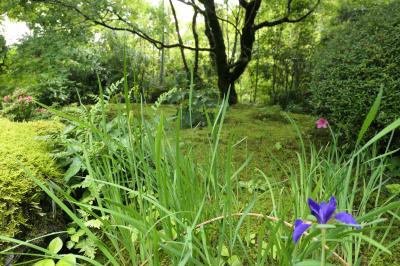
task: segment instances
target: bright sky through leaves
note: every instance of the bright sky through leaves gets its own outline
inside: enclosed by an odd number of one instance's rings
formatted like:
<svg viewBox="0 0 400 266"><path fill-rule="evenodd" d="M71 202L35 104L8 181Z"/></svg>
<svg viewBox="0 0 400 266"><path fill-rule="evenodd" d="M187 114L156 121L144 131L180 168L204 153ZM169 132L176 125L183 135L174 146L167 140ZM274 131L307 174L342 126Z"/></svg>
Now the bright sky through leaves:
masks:
<svg viewBox="0 0 400 266"><path fill-rule="evenodd" d="M24 22L13 22L6 18L5 18L2 25L0 25L0 34L2 34L6 37L7 45L11 45L17 43L20 38L29 33L29 29ZM176 1L173 1L179 20L185 23L191 22L193 14L192 8L191 8L184 4ZM155 6L160 5L162 0L147 0ZM165 0L164 4L166 8L169 7L169 0ZM223 4L223 0L216 0L215 3Z"/></svg>
<svg viewBox="0 0 400 266"><path fill-rule="evenodd" d="M3 22L0 26L0 34L4 35L6 39L7 45L11 45L17 42L20 38L29 33L29 29L25 23L23 22L14 22L10 21L7 17L5 17Z"/></svg>

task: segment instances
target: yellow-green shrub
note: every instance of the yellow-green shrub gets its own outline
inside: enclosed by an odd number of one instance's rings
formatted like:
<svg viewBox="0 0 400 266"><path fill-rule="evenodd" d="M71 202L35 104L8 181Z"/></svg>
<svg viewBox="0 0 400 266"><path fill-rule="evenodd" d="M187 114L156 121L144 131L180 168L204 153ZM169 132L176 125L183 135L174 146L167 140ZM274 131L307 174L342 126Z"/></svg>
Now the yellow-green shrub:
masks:
<svg viewBox="0 0 400 266"><path fill-rule="evenodd" d="M46 121L26 122L18 123L0 118L0 235L15 236L19 234L23 228L29 229L30 219L35 219L40 211L38 205L44 194L35 184L29 176L25 172L20 163L29 169L33 175L43 180L48 179L56 180L61 176L54 161L49 157L49 149L45 142L38 137L61 129L62 125L57 123Z"/></svg>

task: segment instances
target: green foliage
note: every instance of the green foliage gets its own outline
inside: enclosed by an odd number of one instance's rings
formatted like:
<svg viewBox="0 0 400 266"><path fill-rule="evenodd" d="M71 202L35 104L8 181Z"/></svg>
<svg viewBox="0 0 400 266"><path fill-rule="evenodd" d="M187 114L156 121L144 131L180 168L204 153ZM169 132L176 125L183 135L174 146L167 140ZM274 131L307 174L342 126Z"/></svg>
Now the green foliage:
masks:
<svg viewBox="0 0 400 266"><path fill-rule="evenodd" d="M56 263L54 259L48 259L48 258L40 260L33 264L33 266L73 266L77 265L76 261L76 257L72 254L61 255L57 263ZM49 254L54 255L58 254L62 248L63 246L63 242L60 237L55 237L57 238L52 239L49 244L47 248Z"/></svg>
<svg viewBox="0 0 400 266"><path fill-rule="evenodd" d="M8 47L6 45L6 41L3 35L0 34L0 74L4 71L5 63L6 56L8 51ZM1 24L1 19L0 22Z"/></svg>
<svg viewBox="0 0 400 266"><path fill-rule="evenodd" d="M30 119L34 111L34 105L32 96L29 96L26 92L19 90L15 90L13 94L10 96L7 95L3 97L2 106L3 109L0 111L0 115L1 115L13 121L26 121Z"/></svg>
<svg viewBox="0 0 400 266"><path fill-rule="evenodd" d="M344 23L324 37L323 43L314 59L315 63L311 85L312 98L311 105L315 108L316 112L328 118L330 123L339 129L343 135L341 140L349 142L353 141L357 138L355 128L360 128L380 88L384 88L380 109L366 136L370 137L398 117L400 112L400 79L398 74L400 67L400 51L399 47L400 39L400 5L397 1L391 4L372 8L362 15L358 15L351 20ZM399 144L399 136L398 131L394 137L395 143Z"/></svg>
<svg viewBox="0 0 400 266"><path fill-rule="evenodd" d="M342 226L329 229L328 238L340 241L329 243L330 248L337 250L349 264L360 261L364 243L370 245L374 259L382 252L389 252L383 242L374 241L376 234L382 232L391 245L390 231L394 228L390 225L382 231L376 225L387 221L391 225L399 218L393 214L400 206L392 197L381 200L381 190L387 181L385 175L385 157L377 157L371 145L400 124L400 120L349 156L339 152L335 141L318 151L312 146L309 155L301 140L301 152L298 156L299 163L296 168L287 167L289 179L277 182L260 171L258 176L264 183L242 184L238 179L239 172L245 169L246 162L236 169L232 168L233 148L239 144L229 143L225 150L221 150L220 143L222 122L205 129L210 145L202 154L205 159L204 164L198 164L193 160L191 150L183 153L180 149L180 132L178 124L175 131L167 126L164 117L155 117L150 121L131 117L131 111L121 112L111 121L103 120L105 108L99 115L99 120L83 116L75 117L55 111L84 130L86 137L76 143L81 149L79 156L87 171L87 175L67 190L52 186L53 189L63 194L62 198L58 197L36 177L31 177L72 219L73 223L67 230L70 238L66 248L75 248L86 255L95 258L92 262L86 257L76 256L98 266L105 258L113 265L135 265L146 263L178 265L192 262L201 265L218 265L223 262L229 265L263 265L268 264L287 265L300 262L304 265L319 252L320 242L315 233L303 238L300 247L295 247L290 236L293 230L283 221L291 221L296 217L305 217L307 196L324 200L329 195L337 196L339 209L355 213L364 229L356 232ZM256 206L256 198L269 194L272 205L268 216L251 212ZM241 205L237 199L249 189L254 198ZM102 142L102 148L93 156L88 148ZM69 191L89 188L82 197ZM280 168L285 168L286 159L277 162ZM106 107L108 103L100 101L99 108ZM218 113L223 116L226 111L225 107ZM353 173L357 173L356 181L352 182ZM108 132L112 126L118 132ZM62 199L69 201L68 207ZM96 247L97 257L93 252ZM49 254L46 259L53 259Z"/></svg>
<svg viewBox="0 0 400 266"><path fill-rule="evenodd" d="M161 103L172 104L180 104L180 108L178 108L176 116L181 116L181 128L190 128L194 127L199 126L203 127L207 125L209 118L212 122L214 119L214 115L213 111L217 107L219 99L217 93L211 90L191 90L177 89L173 89L161 95L160 96L155 105L156 108L159 107Z"/></svg>
<svg viewBox="0 0 400 266"><path fill-rule="evenodd" d="M23 166L27 168L39 178L43 181L48 180L58 180L60 175L55 164L49 155L49 150L46 144L36 138L50 133L59 131L61 126L55 123L42 121L23 123L13 123L6 119L0 118L0 152L1 156L0 161L0 235L9 236L15 236L19 234L23 228L29 229L34 219L39 219L39 214L43 213L40 207L40 202L43 197L43 193L39 189L24 171Z"/></svg>
<svg viewBox="0 0 400 266"><path fill-rule="evenodd" d="M90 34L86 37L74 37L62 32L55 31L50 33L38 34L25 38L22 43L18 45L10 51L6 61L7 69L0 77L1 83L0 88L2 92L11 93L18 88L23 90L34 96L40 102L48 104L58 103L65 104L78 101L78 93L82 95L82 100L86 102L90 101L90 94L97 93L98 89L92 84L97 84L97 80L96 71L101 73L100 61L100 57L98 53L90 44L89 40Z"/></svg>

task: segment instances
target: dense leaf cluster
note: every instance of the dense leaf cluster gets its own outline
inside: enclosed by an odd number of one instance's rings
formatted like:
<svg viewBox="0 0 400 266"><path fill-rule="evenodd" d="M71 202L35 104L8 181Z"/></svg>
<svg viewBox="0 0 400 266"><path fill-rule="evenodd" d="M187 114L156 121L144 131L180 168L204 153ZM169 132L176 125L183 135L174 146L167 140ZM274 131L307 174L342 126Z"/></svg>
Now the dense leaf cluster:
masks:
<svg viewBox="0 0 400 266"><path fill-rule="evenodd" d="M50 157L48 148L43 141L37 139L38 135L44 135L50 132L59 132L61 125L53 122L42 121L34 122L13 123L6 119L0 117L0 155L0 235L4 236L32 238L36 236L46 234L55 228L56 221L52 215L44 215L47 211L51 210L51 205L47 200L47 204L43 201L44 195L40 188L35 185L33 181L21 165L22 165L34 175L42 180L58 180L60 174L54 162ZM44 226L46 219L51 220L51 223ZM5 244L0 242L0 250L3 250ZM2 259L0 255L0 265Z"/></svg>
<svg viewBox="0 0 400 266"><path fill-rule="evenodd" d="M359 14L351 20L346 21L333 31L329 33L322 42L322 46L315 57L313 76L311 87L312 96L311 103L318 113L329 118L330 123L339 129L343 134L344 140L355 140L357 132L354 128L360 128L362 123L380 88L384 90L381 107L376 120L372 125L369 132L370 136L375 132L399 117L400 109L400 2L373 8L362 14Z"/></svg>

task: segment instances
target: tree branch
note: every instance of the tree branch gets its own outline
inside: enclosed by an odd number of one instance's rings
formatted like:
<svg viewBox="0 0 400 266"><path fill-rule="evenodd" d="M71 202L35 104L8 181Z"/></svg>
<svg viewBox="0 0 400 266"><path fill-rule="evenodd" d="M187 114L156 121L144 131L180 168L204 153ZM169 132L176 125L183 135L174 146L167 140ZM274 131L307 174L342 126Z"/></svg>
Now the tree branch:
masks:
<svg viewBox="0 0 400 266"><path fill-rule="evenodd" d="M175 0L177 1L187 5L192 6L195 11L196 9L198 13L203 14L204 14L205 11L203 10L197 5L195 3L193 0L190 2L183 0Z"/></svg>
<svg viewBox="0 0 400 266"><path fill-rule="evenodd" d="M316 4L304 15L300 17L295 19L291 19L290 17L291 13L291 8L292 0L288 0L287 11L287 12L286 16L280 19L273 21L265 21L259 24L255 25L255 30L258 30L265 27L272 27L280 24L287 23L296 23L301 21L305 19L310 15L313 13L320 3L321 0L317 0Z"/></svg>
<svg viewBox="0 0 400 266"><path fill-rule="evenodd" d="M195 45L195 47L199 47L199 37L196 29L197 23L198 10L194 8L194 12L192 20L192 31L194 39ZM199 51L197 50L195 51L194 62L193 75L196 80L197 82L199 78L198 74L199 62ZM200 84L196 84L197 87Z"/></svg>
<svg viewBox="0 0 400 266"><path fill-rule="evenodd" d="M104 18L96 18L89 15L85 13L76 6L65 3L60 0L38 0L35 2L46 2L51 4L55 4L63 7L69 9L73 10L83 17L85 19L95 24L115 31L123 31L131 33L147 41L153 45L158 49L167 48L180 48L195 51L197 50L210 52L213 49L209 48L198 48L192 47L177 43L173 44L166 44L158 40L153 38L146 33L138 29L135 29L134 25L115 12L112 13L117 17L118 21L122 22L130 27L115 26L108 24Z"/></svg>
<svg viewBox="0 0 400 266"><path fill-rule="evenodd" d="M169 0L170 5L171 9L174 19L176 31L180 48L181 55L185 70L188 76L190 77L190 73L185 55L185 53L183 47L183 41L180 32L179 26L179 22L177 17L175 8L172 2L172 0Z"/></svg>
<svg viewBox="0 0 400 266"><path fill-rule="evenodd" d="M247 8L249 4L247 1L243 0L239 0L240 7L241 6L245 8Z"/></svg>

